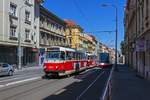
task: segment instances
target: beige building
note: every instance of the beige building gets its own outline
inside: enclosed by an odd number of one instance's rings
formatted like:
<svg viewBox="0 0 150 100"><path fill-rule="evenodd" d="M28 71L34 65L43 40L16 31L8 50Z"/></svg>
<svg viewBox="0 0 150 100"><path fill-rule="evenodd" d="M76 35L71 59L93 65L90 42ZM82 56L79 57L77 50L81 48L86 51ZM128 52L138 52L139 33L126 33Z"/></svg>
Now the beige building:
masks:
<svg viewBox="0 0 150 100"><path fill-rule="evenodd" d="M150 79L150 1L148 0L127 0L127 2L125 12L125 39L126 57L126 61L129 65L130 66L134 67L139 73L142 76Z"/></svg>
<svg viewBox="0 0 150 100"><path fill-rule="evenodd" d="M82 28L74 22L70 20L68 20L66 19L65 21L67 25L66 30L66 35L67 43L70 48L72 48L83 51L88 52L92 54L95 54L96 52L97 42L96 38L92 35L87 34L89 33L84 33Z"/></svg>
<svg viewBox="0 0 150 100"><path fill-rule="evenodd" d="M39 63L42 64L43 62L43 58L46 56L44 55L46 50L51 46L67 46L66 41L65 31L66 27L66 23L61 19L54 14L52 13L47 9L42 6L40 6L40 26L39 30L40 30L39 40L40 52Z"/></svg>
<svg viewBox="0 0 150 100"><path fill-rule="evenodd" d="M37 49L39 46L39 23L39 6L42 0L0 0L0 62L7 62L13 64L18 64L18 46L19 42L18 42L20 39L21 48L22 64L24 65L33 64L38 62L38 49ZM19 39L19 35L20 33L20 37Z"/></svg>
<svg viewBox="0 0 150 100"><path fill-rule="evenodd" d="M70 20L65 20L66 25L67 23L66 30L66 35L67 43L70 48L73 48L79 50L82 48L81 43L82 37L81 33L83 32L83 29L78 25L74 22Z"/></svg>

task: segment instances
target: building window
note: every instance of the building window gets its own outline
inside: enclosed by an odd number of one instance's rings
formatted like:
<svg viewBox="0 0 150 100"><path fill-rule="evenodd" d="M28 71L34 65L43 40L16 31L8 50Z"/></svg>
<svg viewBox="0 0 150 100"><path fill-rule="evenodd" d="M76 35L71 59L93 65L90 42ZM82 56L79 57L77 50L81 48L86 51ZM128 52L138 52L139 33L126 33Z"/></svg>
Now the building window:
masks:
<svg viewBox="0 0 150 100"><path fill-rule="evenodd" d="M29 11L25 11L25 21L30 21L30 12Z"/></svg>
<svg viewBox="0 0 150 100"><path fill-rule="evenodd" d="M17 5L16 5L12 3L10 3L10 15L15 16L16 16L16 13Z"/></svg>
<svg viewBox="0 0 150 100"><path fill-rule="evenodd" d="M10 37L16 37L16 28L18 27L10 26Z"/></svg>
<svg viewBox="0 0 150 100"><path fill-rule="evenodd" d="M25 40L30 40L30 30L29 29L25 29Z"/></svg>
<svg viewBox="0 0 150 100"><path fill-rule="evenodd" d="M149 0L146 0L146 21L148 18L149 6Z"/></svg>
<svg viewBox="0 0 150 100"><path fill-rule="evenodd" d="M31 25L30 14L30 12L29 11L25 11L25 23L29 24L30 25Z"/></svg>
<svg viewBox="0 0 150 100"><path fill-rule="evenodd" d="M31 1L32 0L26 0L25 3L26 5L31 6L32 6Z"/></svg>
<svg viewBox="0 0 150 100"><path fill-rule="evenodd" d="M26 0L25 2L29 4L30 4L30 0Z"/></svg>

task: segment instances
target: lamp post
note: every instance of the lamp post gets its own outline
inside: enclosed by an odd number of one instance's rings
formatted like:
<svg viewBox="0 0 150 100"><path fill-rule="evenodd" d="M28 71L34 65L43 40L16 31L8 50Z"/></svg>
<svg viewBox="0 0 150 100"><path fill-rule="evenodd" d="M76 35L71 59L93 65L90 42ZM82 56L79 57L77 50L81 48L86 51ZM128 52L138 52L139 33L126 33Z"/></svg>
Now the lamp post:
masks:
<svg viewBox="0 0 150 100"><path fill-rule="evenodd" d="M18 39L18 69L21 69L22 68L21 63L22 65L21 59L22 55L21 42L21 12L23 8L28 7L25 5L21 7L20 6L19 13L19 26ZM32 4L31 6L33 6Z"/></svg>
<svg viewBox="0 0 150 100"><path fill-rule="evenodd" d="M108 6L115 8L115 12L116 20L116 29L115 32L116 30L115 39L115 66L114 70L117 71L118 71L117 62L117 45L118 31L118 9L116 5L103 4L100 6L105 7L110 7Z"/></svg>

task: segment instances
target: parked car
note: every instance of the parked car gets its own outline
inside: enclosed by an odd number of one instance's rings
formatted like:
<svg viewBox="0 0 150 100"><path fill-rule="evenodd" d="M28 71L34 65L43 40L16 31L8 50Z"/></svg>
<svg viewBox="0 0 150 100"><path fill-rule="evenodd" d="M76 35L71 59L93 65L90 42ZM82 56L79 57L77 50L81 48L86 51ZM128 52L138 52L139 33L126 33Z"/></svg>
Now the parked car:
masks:
<svg viewBox="0 0 150 100"><path fill-rule="evenodd" d="M11 65L7 63L0 63L0 75L3 76L1 75L6 75L13 76L14 71L14 67Z"/></svg>

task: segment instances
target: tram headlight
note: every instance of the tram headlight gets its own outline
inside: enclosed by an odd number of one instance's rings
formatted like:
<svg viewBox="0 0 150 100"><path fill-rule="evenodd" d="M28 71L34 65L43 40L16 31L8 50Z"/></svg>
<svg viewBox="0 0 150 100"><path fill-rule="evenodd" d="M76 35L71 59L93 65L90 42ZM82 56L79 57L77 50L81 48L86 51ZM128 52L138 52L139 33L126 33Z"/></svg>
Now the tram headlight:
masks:
<svg viewBox="0 0 150 100"><path fill-rule="evenodd" d="M45 69L46 69L46 66L42 67Z"/></svg>
<svg viewBox="0 0 150 100"><path fill-rule="evenodd" d="M56 69L58 69L58 66L56 66Z"/></svg>

